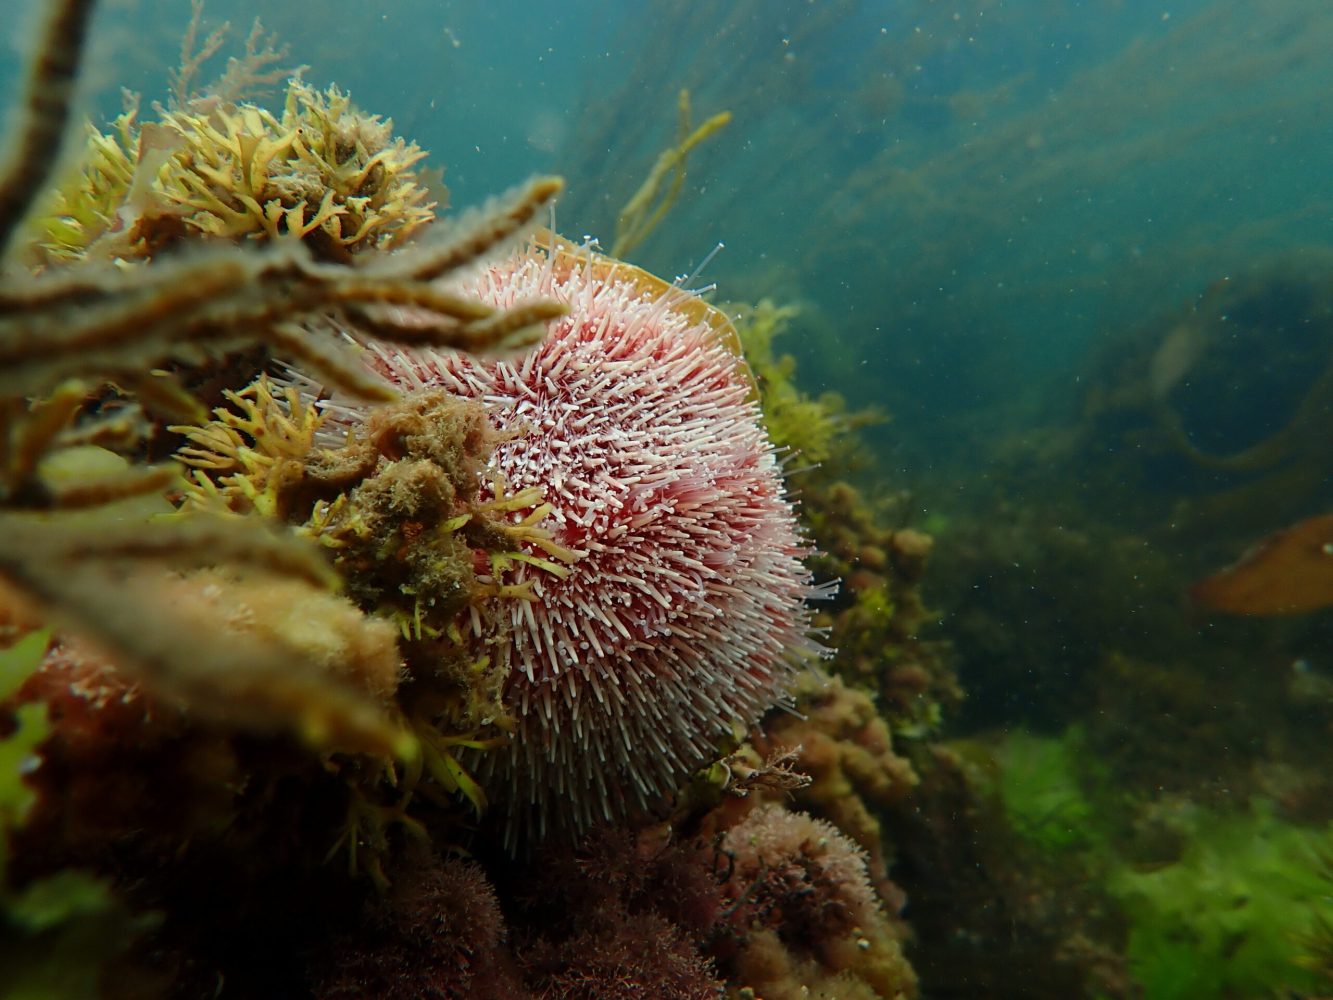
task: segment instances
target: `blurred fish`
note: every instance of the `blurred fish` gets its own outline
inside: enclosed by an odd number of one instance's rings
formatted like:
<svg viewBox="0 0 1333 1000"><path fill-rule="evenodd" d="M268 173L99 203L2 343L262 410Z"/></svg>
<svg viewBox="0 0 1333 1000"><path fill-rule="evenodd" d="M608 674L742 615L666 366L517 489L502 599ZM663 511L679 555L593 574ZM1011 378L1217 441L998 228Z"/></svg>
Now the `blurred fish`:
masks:
<svg viewBox="0 0 1333 1000"><path fill-rule="evenodd" d="M1194 602L1204 607L1229 613L1262 616L1306 613L1333 605L1333 513L1307 519L1265 537L1253 546L1234 564L1195 584L1189 593Z"/></svg>

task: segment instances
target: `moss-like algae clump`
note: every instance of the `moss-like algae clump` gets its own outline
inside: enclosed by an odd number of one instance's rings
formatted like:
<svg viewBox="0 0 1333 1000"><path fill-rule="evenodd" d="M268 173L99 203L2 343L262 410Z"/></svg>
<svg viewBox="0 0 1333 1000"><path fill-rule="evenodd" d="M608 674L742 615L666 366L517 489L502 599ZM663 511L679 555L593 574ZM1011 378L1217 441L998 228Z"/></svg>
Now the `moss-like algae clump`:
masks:
<svg viewBox="0 0 1333 1000"><path fill-rule="evenodd" d="M1309 956L1317 952L1320 930L1333 925L1333 826L1307 827L1282 820L1265 801L1255 800L1247 813L1227 813L1183 801L1164 800L1149 807L1161 829L1120 830L1126 803L1111 800L1097 764L1087 762L1082 734L1075 727L1056 740L1014 731L996 748L996 789L1012 829L1073 880L1097 882L1122 911L1128 934L1125 950L1130 975L1150 1000L1266 996L1282 989L1309 996L1322 984Z"/></svg>
<svg viewBox="0 0 1333 1000"><path fill-rule="evenodd" d="M1078 760L1080 735L1073 731L1060 740L1045 739L1016 731L1007 736L998 752L998 786L1007 816L1017 832L1045 852L1064 852L1092 849L1104 840L1104 832L1097 827L1095 808L1081 787Z"/></svg>
<svg viewBox="0 0 1333 1000"><path fill-rule="evenodd" d="M1302 828L1282 821L1260 802L1248 814L1221 816L1202 811L1190 817L1186 831L1189 840L1181 857L1173 864L1142 870L1126 867L1112 874L1109 885L1133 921L1127 952L1132 970L1152 1000L1266 995L1281 986L1295 995L1310 995L1321 985L1315 973L1302 962L1310 936L1333 923L1333 887L1327 861L1333 854L1333 827L1321 830Z"/></svg>
<svg viewBox="0 0 1333 1000"><path fill-rule="evenodd" d="M199 97L180 109L163 110L158 121L141 122L137 106L122 113L105 133L89 125L82 162L66 182L58 186L31 224L35 255L46 262L97 256L139 261L184 239L269 240L286 237L303 240L319 258L342 260L363 249L397 247L434 216L434 204L414 168L425 155L416 145L392 136L392 122L359 111L337 87L320 90L296 77L289 81L280 116L251 103L230 104Z"/></svg>

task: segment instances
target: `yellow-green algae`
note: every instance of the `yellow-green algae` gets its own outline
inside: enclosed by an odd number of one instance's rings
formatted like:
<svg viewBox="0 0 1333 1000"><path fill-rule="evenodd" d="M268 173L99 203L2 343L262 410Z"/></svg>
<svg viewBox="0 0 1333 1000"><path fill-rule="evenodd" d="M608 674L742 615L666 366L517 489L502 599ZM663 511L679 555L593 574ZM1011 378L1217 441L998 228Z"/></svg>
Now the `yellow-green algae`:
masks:
<svg viewBox="0 0 1333 1000"><path fill-rule="evenodd" d="M1312 957L1320 930L1333 925L1333 824L1303 825L1281 819L1269 802L1255 798L1247 810L1228 811L1183 800L1157 803L1160 830L1145 847L1143 830L1120 830L1127 806L1087 754L1080 730L1074 727L1055 739L1013 731L996 747L996 788L1013 829L1074 877L1102 884L1130 921L1126 954L1132 976L1152 1000L1265 995L1280 988L1305 996L1322 985Z"/></svg>
<svg viewBox="0 0 1333 1000"><path fill-rule="evenodd" d="M289 80L280 116L252 103L229 104L202 97L181 108L161 111L158 120L142 122L137 102L116 118L107 132L88 124L82 160L39 208L29 227L37 258L47 262L95 257L137 261L185 239L303 240L320 257L337 260L364 249L397 247L433 218L436 205L414 167L426 156L419 147L392 135L392 122L359 111L336 85L321 91L297 77Z"/></svg>

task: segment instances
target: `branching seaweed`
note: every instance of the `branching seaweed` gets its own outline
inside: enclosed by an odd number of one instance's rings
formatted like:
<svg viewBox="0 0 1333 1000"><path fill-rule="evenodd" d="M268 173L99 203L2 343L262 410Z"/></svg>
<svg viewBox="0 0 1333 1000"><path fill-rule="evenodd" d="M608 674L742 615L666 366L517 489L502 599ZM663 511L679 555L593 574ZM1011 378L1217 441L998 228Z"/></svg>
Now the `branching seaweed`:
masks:
<svg viewBox="0 0 1333 1000"><path fill-rule="evenodd" d="M256 18L246 39L244 56L229 58L225 72L218 78L201 89L195 86L201 69L221 48L230 29L230 22L224 22L210 33L196 46L203 13L204 0L191 0L192 15L181 45L179 68L171 74L172 107L181 109L204 95L218 102L232 102L243 96L253 96L304 70L304 66L288 67L279 64L289 56L287 45L278 46L276 35L265 35L260 19Z"/></svg>
<svg viewBox="0 0 1333 1000"><path fill-rule="evenodd" d="M660 223L677 199L684 183L687 158L693 149L729 123L731 119L731 112L719 112L692 130L689 91L682 89L678 97L677 144L661 153L646 179L621 210L616 222L616 235L611 251L611 257L624 257L644 241Z"/></svg>

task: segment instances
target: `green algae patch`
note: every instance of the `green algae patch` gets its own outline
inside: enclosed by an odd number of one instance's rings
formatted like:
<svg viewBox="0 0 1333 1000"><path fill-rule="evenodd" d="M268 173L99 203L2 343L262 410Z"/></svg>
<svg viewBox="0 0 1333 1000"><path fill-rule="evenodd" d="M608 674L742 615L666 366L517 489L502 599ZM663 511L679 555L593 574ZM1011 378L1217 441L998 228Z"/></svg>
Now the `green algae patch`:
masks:
<svg viewBox="0 0 1333 1000"><path fill-rule="evenodd" d="M1014 731L991 751L989 781L1014 832L1066 871L1080 871L1117 905L1128 929L1125 950L1130 974L1148 1000L1191 1000L1278 995L1278 990L1308 996L1320 986L1316 962L1311 959L1324 928L1333 926L1333 825L1306 828L1281 819L1266 802L1257 801L1249 812L1231 814L1166 798L1128 811L1156 817L1125 828L1119 821L1117 804L1107 797L1099 763L1084 751L1080 730L1074 726L1057 739Z"/></svg>
<svg viewBox="0 0 1333 1000"><path fill-rule="evenodd" d="M24 775L36 761L36 748L48 735L45 706L25 705L11 711L7 733L0 741L0 880L4 876L9 830L21 824L35 801L35 792L24 782ZM8 700L40 664L49 641L49 633L43 631L30 633L10 648L0 652L0 703Z"/></svg>
<svg viewBox="0 0 1333 1000"><path fill-rule="evenodd" d="M1133 972L1151 1000L1275 995L1279 987L1300 992L1316 987L1315 974L1302 965L1303 942L1333 918L1333 885L1330 881L1328 860L1333 854L1333 826L1320 830L1292 826L1261 805L1248 814L1226 817L1203 811L1193 817L1191 835L1178 862L1147 871L1124 867L1111 875L1108 887L1119 899L1132 921L1128 952Z"/></svg>
<svg viewBox="0 0 1333 1000"><path fill-rule="evenodd" d="M1087 850L1105 844L1105 834L1099 825L1095 806L1084 790L1078 756L1081 733L1072 728L1060 739L1038 737L1019 731L1011 733L996 752L999 767L997 787L1007 818L1017 834L1044 851L1061 852Z"/></svg>

